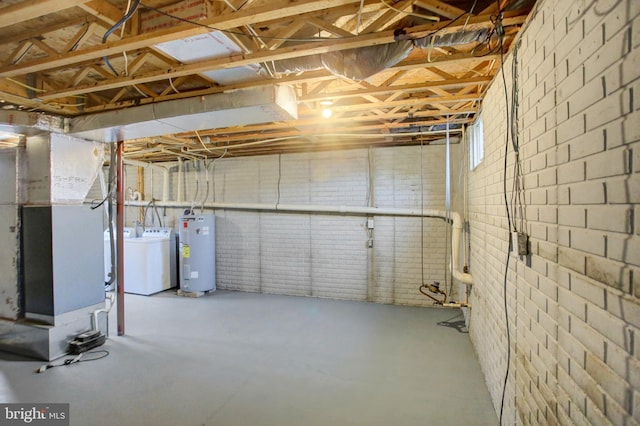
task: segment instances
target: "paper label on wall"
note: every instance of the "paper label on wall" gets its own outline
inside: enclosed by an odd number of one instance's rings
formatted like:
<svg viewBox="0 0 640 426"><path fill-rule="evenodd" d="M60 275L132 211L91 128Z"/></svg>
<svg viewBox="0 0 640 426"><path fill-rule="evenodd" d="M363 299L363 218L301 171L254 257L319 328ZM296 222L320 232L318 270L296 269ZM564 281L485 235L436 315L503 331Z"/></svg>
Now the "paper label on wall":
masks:
<svg viewBox="0 0 640 426"><path fill-rule="evenodd" d="M202 229L203 233L203 235L209 235L209 228L208 226L204 226Z"/></svg>
<svg viewBox="0 0 640 426"><path fill-rule="evenodd" d="M183 246L183 257L186 258L190 258L190 246L185 246L187 245Z"/></svg>
<svg viewBox="0 0 640 426"><path fill-rule="evenodd" d="M191 271L190 276L191 279L197 279L199 275L198 272L199 271Z"/></svg>

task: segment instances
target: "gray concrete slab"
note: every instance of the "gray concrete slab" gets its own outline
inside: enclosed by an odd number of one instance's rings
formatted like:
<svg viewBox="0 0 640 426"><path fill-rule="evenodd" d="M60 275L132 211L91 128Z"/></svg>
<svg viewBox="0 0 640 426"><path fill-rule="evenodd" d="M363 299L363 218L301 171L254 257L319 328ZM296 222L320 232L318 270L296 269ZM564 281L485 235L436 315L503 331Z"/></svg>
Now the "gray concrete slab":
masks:
<svg viewBox="0 0 640 426"><path fill-rule="evenodd" d="M169 291L150 297L126 295L126 336L116 337L114 310L110 318L112 336L101 349L107 349L111 355L101 360L52 369L40 374L33 373L42 363L0 352L0 402L70 402L72 425L464 425L497 425L497 419L468 335L442 323L457 325L464 322L459 310L407 307L311 298L219 291L197 299L180 297Z"/></svg>

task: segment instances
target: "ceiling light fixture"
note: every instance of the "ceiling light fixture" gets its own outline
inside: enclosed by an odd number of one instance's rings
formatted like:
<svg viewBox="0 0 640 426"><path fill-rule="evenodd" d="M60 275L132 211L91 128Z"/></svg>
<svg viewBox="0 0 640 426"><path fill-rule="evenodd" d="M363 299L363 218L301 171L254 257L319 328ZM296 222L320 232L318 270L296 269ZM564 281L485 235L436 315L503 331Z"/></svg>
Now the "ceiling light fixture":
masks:
<svg viewBox="0 0 640 426"><path fill-rule="evenodd" d="M329 118L332 116L332 110L329 108L324 108L322 111L322 115L323 117L328 119Z"/></svg>

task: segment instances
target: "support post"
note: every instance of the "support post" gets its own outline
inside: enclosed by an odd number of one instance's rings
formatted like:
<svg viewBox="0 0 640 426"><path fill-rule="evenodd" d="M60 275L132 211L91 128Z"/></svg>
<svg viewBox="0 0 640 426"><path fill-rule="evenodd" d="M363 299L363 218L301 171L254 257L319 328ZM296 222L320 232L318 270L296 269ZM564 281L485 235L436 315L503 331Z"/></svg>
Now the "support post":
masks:
<svg viewBox="0 0 640 426"><path fill-rule="evenodd" d="M125 333L124 291L124 163L123 159L124 147L124 141L118 139L117 146L116 164L117 176L116 192L117 196L116 225L117 259L117 335L122 337Z"/></svg>

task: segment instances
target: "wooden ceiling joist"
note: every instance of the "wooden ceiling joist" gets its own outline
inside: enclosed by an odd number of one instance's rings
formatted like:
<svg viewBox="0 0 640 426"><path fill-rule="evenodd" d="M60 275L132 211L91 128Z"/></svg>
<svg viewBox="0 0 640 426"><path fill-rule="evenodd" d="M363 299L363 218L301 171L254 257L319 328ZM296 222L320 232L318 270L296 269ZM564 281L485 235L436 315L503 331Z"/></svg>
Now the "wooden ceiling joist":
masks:
<svg viewBox="0 0 640 426"><path fill-rule="evenodd" d="M0 28L7 27L13 25L46 15L50 14L86 3L89 0L31 0L17 3L6 7L0 8Z"/></svg>
<svg viewBox="0 0 640 426"><path fill-rule="evenodd" d="M217 158L227 150L229 156L257 155L404 145L433 142L444 137L442 126L448 122L457 125L451 132L459 136L462 126L474 121L488 86L499 70L500 56L495 32L490 43L486 40L421 49L414 47L403 60L360 82L322 69L277 75L272 64L280 60L303 60L314 55L385 44L431 36L494 28L492 15L507 2L476 2L481 6L475 11L476 0L237 0L205 1L208 15L195 24L182 22L150 32L140 33L142 15L152 8L163 9L184 0L147 0L128 22L102 43L104 33L124 16L125 0L34 0L0 8L0 44L6 53L0 68L0 100L6 108L26 109L73 117L102 112L270 85L290 85L298 97L297 117L285 122L271 122L224 127L222 122L211 128L125 142L125 156L146 161L170 161L179 156L187 158ZM227 37L235 46L226 57L213 56L182 62L168 50L159 51L157 45L217 30L228 31ZM508 54L529 10L504 12L505 33L500 44ZM322 101L331 101L332 118L326 119L321 115ZM41 16L43 25L36 29L34 18ZM246 75L248 69L260 70L260 75ZM104 62L106 56L113 69Z"/></svg>

